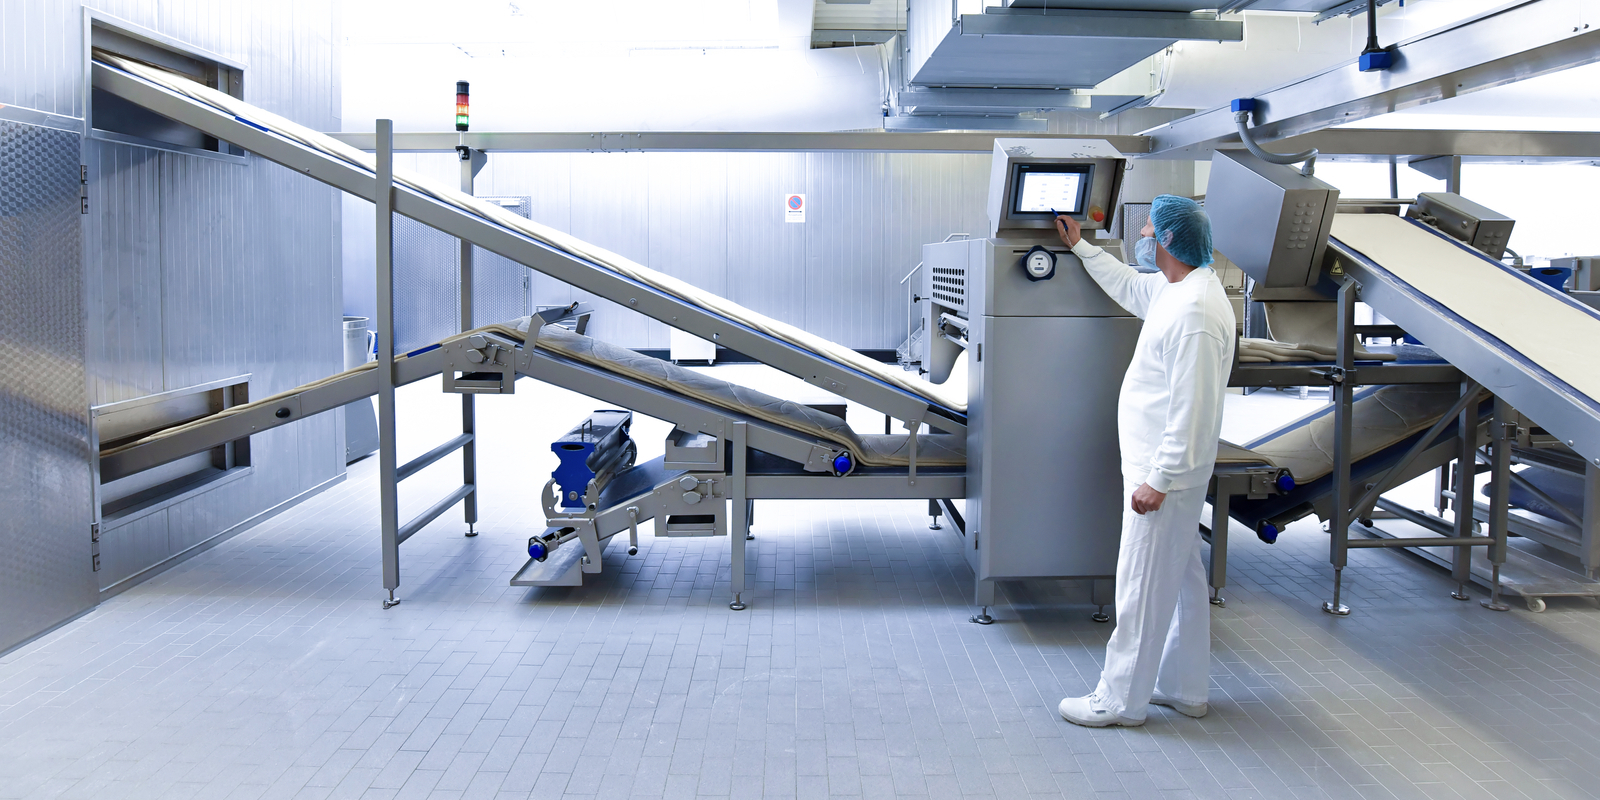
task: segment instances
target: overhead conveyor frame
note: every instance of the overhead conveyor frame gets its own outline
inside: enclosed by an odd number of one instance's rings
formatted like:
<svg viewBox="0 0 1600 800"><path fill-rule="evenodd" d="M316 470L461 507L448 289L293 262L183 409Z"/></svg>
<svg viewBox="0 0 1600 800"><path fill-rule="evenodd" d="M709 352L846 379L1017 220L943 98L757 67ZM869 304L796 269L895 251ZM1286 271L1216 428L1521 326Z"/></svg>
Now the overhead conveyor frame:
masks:
<svg viewBox="0 0 1600 800"><path fill-rule="evenodd" d="M722 317L693 304L406 188L397 186L392 191L393 211L684 331L735 350L831 392L908 423L920 422L947 433L965 434L965 415L938 407L924 399L801 348ZM93 63L93 85L164 116L230 142L260 156L359 197L376 197L377 177L370 172L328 156L207 105L179 95L103 63Z"/></svg>

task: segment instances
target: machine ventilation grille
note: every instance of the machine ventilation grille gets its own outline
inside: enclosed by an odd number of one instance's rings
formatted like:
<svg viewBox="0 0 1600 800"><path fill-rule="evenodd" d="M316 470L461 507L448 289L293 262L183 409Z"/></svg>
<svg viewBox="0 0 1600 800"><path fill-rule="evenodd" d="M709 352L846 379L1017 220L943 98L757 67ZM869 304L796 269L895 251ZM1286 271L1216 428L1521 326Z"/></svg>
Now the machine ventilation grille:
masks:
<svg viewBox="0 0 1600 800"><path fill-rule="evenodd" d="M931 269L931 294L934 299L955 309L966 309L966 269L961 267L952 267L938 266Z"/></svg>

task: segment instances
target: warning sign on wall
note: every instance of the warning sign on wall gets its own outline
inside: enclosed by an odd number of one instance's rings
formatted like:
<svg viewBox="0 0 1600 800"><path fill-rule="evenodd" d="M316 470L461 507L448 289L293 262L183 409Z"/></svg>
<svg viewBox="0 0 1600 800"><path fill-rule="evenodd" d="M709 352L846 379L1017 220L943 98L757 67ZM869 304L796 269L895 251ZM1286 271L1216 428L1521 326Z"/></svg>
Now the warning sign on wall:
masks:
<svg viewBox="0 0 1600 800"><path fill-rule="evenodd" d="M787 194L785 198L785 217L787 223L805 223L805 194Z"/></svg>

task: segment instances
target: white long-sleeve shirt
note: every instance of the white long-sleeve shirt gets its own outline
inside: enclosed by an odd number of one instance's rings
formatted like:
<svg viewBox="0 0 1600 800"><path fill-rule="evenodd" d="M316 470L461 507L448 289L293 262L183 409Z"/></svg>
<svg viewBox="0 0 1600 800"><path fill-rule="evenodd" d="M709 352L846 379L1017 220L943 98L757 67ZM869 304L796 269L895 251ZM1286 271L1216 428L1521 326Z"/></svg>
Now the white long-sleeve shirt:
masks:
<svg viewBox="0 0 1600 800"><path fill-rule="evenodd" d="M1122 383L1118 410L1119 440L1123 474L1126 480L1145 483L1160 492L1206 486L1212 474L1218 450L1225 392L1233 358L1236 318L1218 278L1211 268L1193 269L1183 280L1171 284L1162 273L1140 273L1082 239L1073 249L1093 278L1112 299L1144 322L1132 360Z"/></svg>

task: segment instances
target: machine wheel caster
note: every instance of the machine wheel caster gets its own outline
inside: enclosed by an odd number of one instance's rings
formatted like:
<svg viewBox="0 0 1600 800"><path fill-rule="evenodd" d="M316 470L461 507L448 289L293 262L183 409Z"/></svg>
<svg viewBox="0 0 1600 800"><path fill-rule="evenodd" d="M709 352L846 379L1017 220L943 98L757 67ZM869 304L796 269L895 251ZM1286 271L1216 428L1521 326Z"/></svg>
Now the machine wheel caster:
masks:
<svg viewBox="0 0 1600 800"><path fill-rule="evenodd" d="M1546 602L1543 598L1530 596L1526 598L1526 603L1530 612L1535 613L1543 613L1547 608Z"/></svg>
<svg viewBox="0 0 1600 800"><path fill-rule="evenodd" d="M632 556L633 555L637 555L639 549L635 546L630 546L628 550L628 555Z"/></svg>
<svg viewBox="0 0 1600 800"><path fill-rule="evenodd" d="M1091 616L1091 618L1094 622L1103 624L1110 621L1110 616L1104 612L1104 606L1100 606L1098 611Z"/></svg>
<svg viewBox="0 0 1600 800"><path fill-rule="evenodd" d="M994 618L987 613L987 607L982 607L980 614L969 617L969 622L984 625L988 625L993 624Z"/></svg>
<svg viewBox="0 0 1600 800"><path fill-rule="evenodd" d="M1331 602L1324 602L1322 605L1322 610L1327 613L1337 616L1348 616L1350 613L1350 608L1343 604L1335 604Z"/></svg>
<svg viewBox="0 0 1600 800"><path fill-rule="evenodd" d="M400 604L401 600L395 596L392 590L389 593L389 598L383 601L382 606L384 610L390 609Z"/></svg>
<svg viewBox="0 0 1600 800"><path fill-rule="evenodd" d="M747 606L741 602L740 595L736 593L735 600L729 603L730 610L737 611L746 610Z"/></svg>

